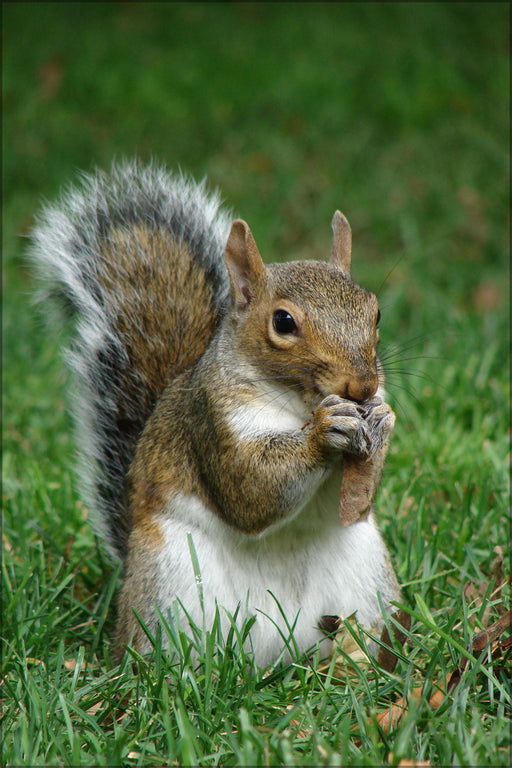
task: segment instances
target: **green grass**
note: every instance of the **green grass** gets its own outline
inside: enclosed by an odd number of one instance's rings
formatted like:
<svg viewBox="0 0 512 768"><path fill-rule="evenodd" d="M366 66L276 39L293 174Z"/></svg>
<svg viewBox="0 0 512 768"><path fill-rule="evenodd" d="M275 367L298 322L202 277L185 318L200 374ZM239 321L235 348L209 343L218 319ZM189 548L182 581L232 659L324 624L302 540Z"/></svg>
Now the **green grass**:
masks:
<svg viewBox="0 0 512 768"><path fill-rule="evenodd" d="M469 653L472 634L499 614L499 601L488 595L481 606L466 600L463 587L490 579L495 546L509 547L509 184L509 124L508 5L475 3L295 4L7 3L3 4L3 493L3 571L2 734L3 763L10 765L160 765L164 764L289 765L397 765L401 759L430 761L432 765L508 765L510 693L503 654ZM331 213L340 206L353 226L355 279L379 293L382 312L382 348L397 425L376 509L413 618L411 632L393 673L345 659L350 675L334 669L326 676L300 658L266 676L241 652L236 635L221 642L214 628L208 635L187 638L168 628L178 659L156 648L149 660L132 657L116 668L110 656L118 578L88 527L87 514L74 489L74 440L67 406L72 385L59 353L69 330L45 325L29 304L34 285L23 254L32 217L42 198L52 199L78 168L108 167L113 157L136 154L207 176L239 214L248 220L266 260L324 256L329 250ZM399 724L387 734L377 725L377 714L419 685L425 688ZM434 711L428 703L433 688L470 654L460 682ZM197 644L200 663L192 665L188 650Z"/></svg>

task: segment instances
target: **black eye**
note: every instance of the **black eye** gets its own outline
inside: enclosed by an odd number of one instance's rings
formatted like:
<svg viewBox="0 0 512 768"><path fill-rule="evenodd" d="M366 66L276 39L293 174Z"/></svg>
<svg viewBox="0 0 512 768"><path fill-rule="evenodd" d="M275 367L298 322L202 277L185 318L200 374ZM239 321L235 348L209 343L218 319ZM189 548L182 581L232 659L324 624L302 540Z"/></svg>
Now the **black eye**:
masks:
<svg viewBox="0 0 512 768"><path fill-rule="evenodd" d="M378 326L379 325L381 317L381 313L379 309L377 313L376 326Z"/></svg>
<svg viewBox="0 0 512 768"><path fill-rule="evenodd" d="M275 331L280 334L289 334L293 333L298 329L295 320L287 310L279 309L273 313L273 326Z"/></svg>

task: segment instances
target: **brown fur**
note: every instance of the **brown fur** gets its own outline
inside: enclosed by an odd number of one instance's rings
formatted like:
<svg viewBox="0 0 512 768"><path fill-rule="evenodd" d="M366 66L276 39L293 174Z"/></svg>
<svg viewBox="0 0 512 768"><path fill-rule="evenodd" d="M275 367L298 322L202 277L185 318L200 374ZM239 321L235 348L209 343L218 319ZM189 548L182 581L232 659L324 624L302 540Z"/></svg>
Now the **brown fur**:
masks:
<svg viewBox="0 0 512 768"><path fill-rule="evenodd" d="M105 296L116 316L115 329L128 354L129 364L123 371L119 384L120 389L127 393L126 402L137 401L141 410L151 407L167 382L192 365L204 351L218 324L218 317L213 310L213 288L207 282L204 270L198 269L186 244L173 241L169 232L161 229L153 230L139 224L127 229L118 228L110 232L104 246L104 266L99 278L105 290ZM203 322L197 323L196 307L201 307ZM128 393L135 390L133 397Z"/></svg>
<svg viewBox="0 0 512 768"><path fill-rule="evenodd" d="M259 273L251 285L251 301L242 320L227 319L197 365L170 383L160 399L142 435L129 476L132 493L131 509L137 526L147 515L161 513L173 491L196 495L229 524L249 534L259 533L272 523L287 515L294 498L300 503L301 483L295 479L331 461L331 450L323 447L327 426L318 410L311 429L305 430L301 440L290 436L237 441L228 425L232 408L254 399L254 384L240 379L243 360L255 365L259 376L297 388L311 408L327 394L367 387L368 396L376 390L374 317L377 304L373 295L355 285L334 266L308 262L271 266ZM284 295L303 309L304 323L301 337L292 342L292 347L277 354L268 338L268 319ZM237 308L244 301L241 294L234 298ZM353 475L355 484L362 477L360 472Z"/></svg>
<svg viewBox="0 0 512 768"><path fill-rule="evenodd" d="M182 533L196 525L207 547L219 520L248 536L261 533L273 524L295 516L324 482L313 523L337 524L333 498L344 465L344 514L350 519L366 510L379 479L393 416L376 392L379 382L376 352L378 338L376 297L350 280L351 234L347 220L337 211L332 221L333 245L329 264L310 262L264 265L247 223L237 219L229 230L229 215L220 211L218 195L207 194L204 185L155 165L142 166L136 161L113 165L110 175L98 171L82 176L80 187L68 190L57 204L44 211L35 232L34 254L52 290L61 294L79 319L70 359L81 384L76 412L86 497L112 552L124 562L124 581L119 600L116 654L130 641L141 652L150 646L133 610L153 633L159 620L155 603L165 612L178 594L196 586L183 571ZM399 593L391 567L383 569L374 580L390 597ZM292 313L293 330L276 327L276 310ZM257 557L251 539L234 535ZM233 564L227 552L224 577L230 579ZM263 578L256 589L267 589Z"/></svg>
<svg viewBox="0 0 512 768"><path fill-rule="evenodd" d="M204 269L199 269L186 245L173 241L169 233L140 225L112 230L103 250L105 264L100 279L115 316L115 331L127 353L128 364L120 370L118 385L127 394L126 402L145 412L155 399L157 405L143 428L127 478L127 495L132 525L123 587L120 598L117 649L129 641L142 648L144 636L132 610L153 630L156 619L151 604L159 589L154 562L164 542L159 517L169 514L173 497L193 495L232 527L253 536L289 515L301 503L305 479L319 469L331 467L336 455L329 442L333 408L340 399L366 402L377 390L376 347L378 336L376 325L377 303L374 295L354 284L347 273L350 261L344 245L337 257L345 268L333 264L305 263L275 264L265 268L246 224L236 221L226 251L232 298L231 311L220 325L213 292ZM251 402L259 390L257 382L266 379L296 391L312 414L311 425L300 431L251 439L238 439L229 423L233 408ZM340 514L343 525L369 513L385 454L384 447L372 458L346 455ZM273 330L272 319L276 307L289 309L299 323L298 333L282 336ZM334 406L319 405L327 395L338 395ZM353 443L356 454L364 449Z"/></svg>

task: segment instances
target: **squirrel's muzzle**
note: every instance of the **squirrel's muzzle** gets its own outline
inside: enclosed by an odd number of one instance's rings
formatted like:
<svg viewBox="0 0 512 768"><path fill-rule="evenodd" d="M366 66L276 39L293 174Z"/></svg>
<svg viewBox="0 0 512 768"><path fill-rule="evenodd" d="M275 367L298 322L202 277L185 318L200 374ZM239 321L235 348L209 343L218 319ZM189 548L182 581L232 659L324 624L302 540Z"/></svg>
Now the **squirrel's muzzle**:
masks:
<svg viewBox="0 0 512 768"><path fill-rule="evenodd" d="M369 399L376 393L378 386L378 376L376 374L364 377L348 376L341 377L336 383L332 393L337 395L342 398L352 400L361 403Z"/></svg>

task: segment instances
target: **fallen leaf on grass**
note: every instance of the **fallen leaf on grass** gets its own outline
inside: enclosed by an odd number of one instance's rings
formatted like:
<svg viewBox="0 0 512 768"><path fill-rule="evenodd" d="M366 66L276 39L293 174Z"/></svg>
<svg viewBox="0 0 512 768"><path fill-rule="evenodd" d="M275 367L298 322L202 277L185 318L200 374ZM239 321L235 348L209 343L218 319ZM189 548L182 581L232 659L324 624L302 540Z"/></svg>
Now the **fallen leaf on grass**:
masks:
<svg viewBox="0 0 512 768"><path fill-rule="evenodd" d="M490 568L493 578L475 584L471 582L466 582L463 588L463 592L467 602L477 609L481 606L484 600L487 600L481 622L486 625L493 610L499 613L504 613L506 608L501 598L503 589L506 585L507 581L503 579L503 548L500 546L495 546L493 550L496 556L493 561ZM470 620L474 626L475 620L471 615Z"/></svg>
<svg viewBox="0 0 512 768"><path fill-rule="evenodd" d="M328 658L319 668L319 672L326 672L331 666L334 658L335 680L343 682L357 674L357 670L375 668L374 660L366 653L357 640L358 632L358 625L354 615L343 621L339 616L323 616L319 626L325 633L333 637L333 645ZM387 626L385 624L380 637L380 645L377 657L378 665L390 673L394 671L398 659L393 646ZM411 622L411 616L404 610L400 609L392 615L394 621L391 626L393 636L401 648L405 641ZM375 636L379 633L376 625L367 631Z"/></svg>
<svg viewBox="0 0 512 768"><path fill-rule="evenodd" d="M72 672L76 669L77 663L78 663L76 658L71 658L73 659L66 659L64 662L64 666L67 670ZM81 671L85 670L86 665L85 660L84 658L81 662L80 667Z"/></svg>
<svg viewBox="0 0 512 768"><path fill-rule="evenodd" d="M386 624L381 635L381 641L384 645L380 647L377 659L380 666L389 672L393 672L396 666L398 659L392 648L391 639ZM401 629L393 624L392 628L393 635L402 648L411 625L411 616L405 610L401 609L393 615Z"/></svg>
<svg viewBox="0 0 512 768"><path fill-rule="evenodd" d="M296 718L292 718L287 726L295 728L294 734L299 738L306 738L312 734L312 729L308 728L301 727L300 721ZM287 707L287 711L293 710L295 708L293 704L289 704Z"/></svg>
<svg viewBox="0 0 512 768"><path fill-rule="evenodd" d="M470 650L473 655L478 655L488 646L493 663L499 659L512 645L512 636L502 637L506 630L512 628L512 610L508 609L495 622L473 635L470 644ZM411 691L408 699L401 697L385 710L376 715L376 720L383 733L387 733L394 728L408 711L410 701L414 700L418 701L423 696L423 686L419 686ZM442 684L438 682L434 684L436 689L429 698L428 702L431 709L436 710L442 705L446 698L459 684L468 663L468 658L464 657L459 665L447 676Z"/></svg>
<svg viewBox="0 0 512 768"><path fill-rule="evenodd" d="M474 635L472 641L472 650L476 653L481 652L489 642L490 646L491 654L498 650L500 646L509 647L512 637L502 639L501 636L506 630L512 626L512 610L509 609L496 621L490 626Z"/></svg>
<svg viewBox="0 0 512 768"><path fill-rule="evenodd" d="M354 614L345 620L335 617L322 617L326 619L337 619L337 630L331 633L334 637L331 651L328 657L320 666L318 671L325 674L331 667L335 674L334 679L339 682L343 682L357 674L356 668L365 669L369 667L372 662L355 638L358 630ZM354 628L352 633L349 627ZM370 631L375 632L375 627Z"/></svg>
<svg viewBox="0 0 512 768"><path fill-rule="evenodd" d="M129 710L127 707L131 697L129 693L119 699L112 708L107 711L101 722L104 727L112 725L115 721L119 726L125 718L129 715ZM106 699L100 699L86 710L89 715L96 715L102 708L105 704Z"/></svg>
<svg viewBox="0 0 512 768"><path fill-rule="evenodd" d="M385 710L377 714L375 718L377 723L385 734L394 729L403 717L409 710L411 700L419 703L423 694L423 686L418 686L411 691L408 698L403 697L399 697L395 703L391 705ZM436 689L431 695L428 701L430 707L434 710L440 707L446 697L449 687L449 682L445 681L444 686L440 686L439 683L433 683Z"/></svg>
<svg viewBox="0 0 512 768"><path fill-rule="evenodd" d="M397 701L384 711L376 715L376 722L385 734L394 729L408 709L408 705L406 701L402 696ZM417 698L414 695L413 698Z"/></svg>
<svg viewBox="0 0 512 768"><path fill-rule="evenodd" d="M330 656L319 668L317 672L324 673L334 668L333 682L348 682L361 672L378 674L380 668L390 673L394 671L398 659L396 647L403 648L410 628L410 616L404 609L396 612L390 625L394 641L390 636L387 626L382 631L377 662L368 655L357 641L358 629L354 615L345 620L338 616L323 616L318 627L334 640ZM512 625L512 612L506 604L502 592L507 582L503 580L503 547L494 547L496 556L491 566L491 571L494 582L490 580L475 584L464 585L464 593L469 603L474 601L476 609L488 601L479 622L479 631L472 636L469 648L472 655L479 655L488 646L490 657L497 670L496 662L512 648L512 636L503 636ZM464 655L459 665L445 677L433 683L433 690L425 692L425 684L420 683L405 697L401 697L383 711L376 713L373 717L384 735L394 729L408 711L411 703L425 699L432 710L437 710L461 682L468 660ZM431 766L429 761L400 760L398 766ZM487 624L492 611L500 617L491 624ZM369 631L375 636L376 626ZM360 746L361 741L356 738L354 743ZM294 725L299 726L298 721L293 721ZM353 732L360 726L354 726Z"/></svg>
<svg viewBox="0 0 512 768"><path fill-rule="evenodd" d="M101 700L100 700L93 705L87 709L87 714L90 715L96 715L96 714L102 707L105 701Z"/></svg>

